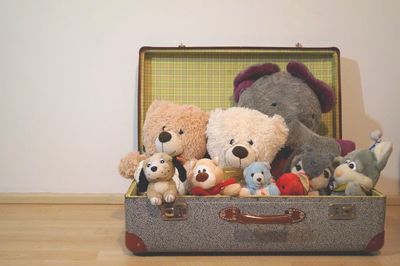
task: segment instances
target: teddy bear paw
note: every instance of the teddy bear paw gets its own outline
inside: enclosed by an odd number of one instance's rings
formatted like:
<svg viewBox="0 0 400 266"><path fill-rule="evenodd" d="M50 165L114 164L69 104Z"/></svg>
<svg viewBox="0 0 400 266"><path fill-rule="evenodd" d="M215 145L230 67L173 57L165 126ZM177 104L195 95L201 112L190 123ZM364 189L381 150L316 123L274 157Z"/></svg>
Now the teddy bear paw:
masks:
<svg viewBox="0 0 400 266"><path fill-rule="evenodd" d="M150 198L150 203L153 205L160 205L162 204L162 200L160 198L152 197L154 198Z"/></svg>
<svg viewBox="0 0 400 266"><path fill-rule="evenodd" d="M165 197L165 201L168 203L173 202L175 199L175 195L171 194L167 194Z"/></svg>

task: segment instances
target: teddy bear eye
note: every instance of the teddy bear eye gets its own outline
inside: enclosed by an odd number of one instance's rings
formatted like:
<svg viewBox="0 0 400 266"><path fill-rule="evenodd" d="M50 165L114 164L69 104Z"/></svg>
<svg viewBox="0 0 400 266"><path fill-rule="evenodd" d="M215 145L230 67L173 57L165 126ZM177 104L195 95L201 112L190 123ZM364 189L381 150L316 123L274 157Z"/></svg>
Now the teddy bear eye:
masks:
<svg viewBox="0 0 400 266"><path fill-rule="evenodd" d="M165 163L165 160L161 159L160 162L161 164Z"/></svg>
<svg viewBox="0 0 400 266"><path fill-rule="evenodd" d="M254 144L253 140L249 140L248 142L251 146L252 145Z"/></svg>
<svg viewBox="0 0 400 266"><path fill-rule="evenodd" d="M152 165L149 163L148 162L147 167L150 167Z"/></svg>
<svg viewBox="0 0 400 266"><path fill-rule="evenodd" d="M302 169L302 168L301 164L297 164L296 166L296 170L299 171L303 170Z"/></svg>
<svg viewBox="0 0 400 266"><path fill-rule="evenodd" d="M196 171L199 173L201 173L201 170Z"/></svg>
<svg viewBox="0 0 400 266"><path fill-rule="evenodd" d="M206 169L201 170L203 171L204 174L206 171Z"/></svg>
<svg viewBox="0 0 400 266"><path fill-rule="evenodd" d="M277 106L277 102L273 102L272 104L271 102L271 106L276 107Z"/></svg>
<svg viewBox="0 0 400 266"><path fill-rule="evenodd" d="M234 141L234 139L231 139L229 143L232 145L233 145Z"/></svg>
<svg viewBox="0 0 400 266"><path fill-rule="evenodd" d="M253 174L252 172L251 177L254 177L254 173Z"/></svg>
<svg viewBox="0 0 400 266"><path fill-rule="evenodd" d="M264 175L264 171L262 171L261 174Z"/></svg>
<svg viewBox="0 0 400 266"><path fill-rule="evenodd" d="M181 135L184 133L182 129L180 129L179 132L180 136Z"/></svg>

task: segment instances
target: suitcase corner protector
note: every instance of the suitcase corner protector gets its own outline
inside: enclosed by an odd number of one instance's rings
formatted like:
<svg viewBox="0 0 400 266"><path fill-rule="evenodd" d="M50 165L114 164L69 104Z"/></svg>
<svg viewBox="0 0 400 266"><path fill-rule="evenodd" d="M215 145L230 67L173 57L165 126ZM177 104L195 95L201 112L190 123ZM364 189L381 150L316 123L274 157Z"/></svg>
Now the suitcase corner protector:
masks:
<svg viewBox="0 0 400 266"><path fill-rule="evenodd" d="M128 250L129 249L134 255L144 254L148 251L144 242L140 237L133 233L126 231L125 234L125 244Z"/></svg>
<svg viewBox="0 0 400 266"><path fill-rule="evenodd" d="M380 232L382 233L379 233L372 238L371 239L366 247L364 251L369 253L373 252L378 251L383 247L384 243L384 231Z"/></svg>

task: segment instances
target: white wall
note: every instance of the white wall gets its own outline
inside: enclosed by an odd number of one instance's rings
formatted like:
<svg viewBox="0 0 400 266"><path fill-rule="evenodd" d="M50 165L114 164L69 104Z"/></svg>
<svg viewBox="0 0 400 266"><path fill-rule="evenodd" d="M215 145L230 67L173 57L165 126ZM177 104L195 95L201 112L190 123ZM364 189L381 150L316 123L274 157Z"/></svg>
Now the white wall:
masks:
<svg viewBox="0 0 400 266"><path fill-rule="evenodd" d="M342 69L344 138L355 140L360 147L369 146L369 132L376 128L383 129L385 139L394 141L394 152L378 185L386 194L399 194L400 102L399 72L400 52L399 17L400 1L323 1L319 0L307 1L264 1L217 1L213 0L201 1L178 0L160 1L37 1L0 0L0 192L126 192L129 182L118 176L117 167L120 157L136 147L135 122L138 50L142 46L176 46L183 43L189 46L292 46L299 41L305 46L338 46L342 53Z"/></svg>

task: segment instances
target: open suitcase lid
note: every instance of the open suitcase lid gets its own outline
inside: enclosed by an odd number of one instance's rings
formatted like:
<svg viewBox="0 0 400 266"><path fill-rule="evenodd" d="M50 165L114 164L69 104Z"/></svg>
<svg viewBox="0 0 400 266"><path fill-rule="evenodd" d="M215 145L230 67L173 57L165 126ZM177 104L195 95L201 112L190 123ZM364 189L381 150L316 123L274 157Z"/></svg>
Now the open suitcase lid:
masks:
<svg viewBox="0 0 400 266"><path fill-rule="evenodd" d="M141 150L143 146L143 134L142 130L146 112L150 104L155 100L168 100L178 104L194 104L206 112L218 108L227 108L235 105L233 97L233 81L236 75L248 67L255 64L270 63L278 64L283 72L289 61L298 61L304 63L316 78L322 80L334 89L336 97L336 104L331 111L322 115L320 134L341 139L340 54L339 49L334 47L326 48L282 48L260 47L144 47L140 48L139 63L138 108L138 145Z"/></svg>

